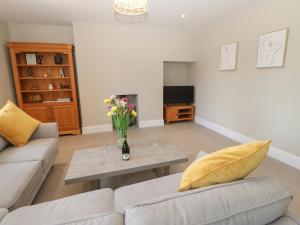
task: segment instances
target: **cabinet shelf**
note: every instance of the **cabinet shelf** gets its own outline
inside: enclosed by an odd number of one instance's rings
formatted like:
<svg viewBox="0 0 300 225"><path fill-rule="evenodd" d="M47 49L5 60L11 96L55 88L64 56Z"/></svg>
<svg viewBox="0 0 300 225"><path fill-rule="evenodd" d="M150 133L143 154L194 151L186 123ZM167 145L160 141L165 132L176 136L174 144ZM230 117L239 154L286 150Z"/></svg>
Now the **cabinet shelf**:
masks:
<svg viewBox="0 0 300 225"><path fill-rule="evenodd" d="M19 64L16 66L21 67L68 67L71 65L67 64L32 64L34 65L26 64Z"/></svg>
<svg viewBox="0 0 300 225"><path fill-rule="evenodd" d="M73 101L69 101L71 102L40 102L32 103L26 102L24 103L24 107L37 106L46 106L61 105L73 105Z"/></svg>
<svg viewBox="0 0 300 225"><path fill-rule="evenodd" d="M45 89L47 90L23 90L20 92L25 93L29 93L44 92L66 92L64 91L69 92L73 90L71 89L59 89L49 90Z"/></svg>
<svg viewBox="0 0 300 225"><path fill-rule="evenodd" d="M29 77L20 77L20 80L59 80L70 79L70 77L31 77L27 76Z"/></svg>
<svg viewBox="0 0 300 225"><path fill-rule="evenodd" d="M179 111L178 115L192 115L194 113L192 112L182 112L184 113L180 112Z"/></svg>

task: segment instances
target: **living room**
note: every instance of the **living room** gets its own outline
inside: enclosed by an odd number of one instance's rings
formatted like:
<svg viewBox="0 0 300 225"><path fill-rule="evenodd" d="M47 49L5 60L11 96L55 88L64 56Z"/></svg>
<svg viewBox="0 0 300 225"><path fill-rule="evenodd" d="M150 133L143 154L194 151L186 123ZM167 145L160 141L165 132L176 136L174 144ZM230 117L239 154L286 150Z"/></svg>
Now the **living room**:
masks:
<svg viewBox="0 0 300 225"><path fill-rule="evenodd" d="M0 150L0 192L5 193L0 196L0 225L13 224L75 224L238 224L299 224L300 210L300 164L298 115L300 108L297 99L300 93L297 84L299 71L297 54L300 31L299 16L300 2L296 0L230 0L222 1L194 0L138 1L120 0L83 2L66 0L58 2L48 0L43 2L14 0L0 2ZM257 142L269 147L260 160L256 158L251 165L246 162L228 172L219 172L209 185L191 186L188 191L180 186L198 160L203 168L212 153L218 154L226 150L233 154L232 148L244 149L243 144L257 148ZM183 107L192 108L191 121L169 122L166 118L167 107ZM168 102L166 98L166 87L177 87L172 94L183 94L178 88L193 87L193 100ZM20 137L12 129L27 133L28 138L22 143L16 143L13 138ZM15 179L22 174L37 174L30 182L26 178L18 185ZM22 126L29 116L35 127L30 130ZM22 119L8 116L9 109L22 114ZM237 207L252 208L256 210L241 213L239 218L234 212L243 210ZM139 11L125 11L126 2L131 7L137 3ZM185 193L194 193L195 201L182 199ZM17 177L5 180L11 170L20 172ZM15 169L15 162L24 162L24 169ZM126 107L126 113L117 118L118 109ZM134 118L137 125L127 127L123 122L125 117L128 126ZM55 211L47 212L47 208L63 207ZM251 202L256 205L240 205L239 202ZM236 171L249 170L238 177ZM222 189L213 193L210 187ZM32 166L28 163L33 161L40 161ZM100 200L106 203L95 207ZM263 46L263 40L272 41ZM234 158L227 155L227 162ZM154 202L158 197L163 203ZM67 111L61 105L68 105ZM9 196L7 189L13 189ZM265 209L258 210L258 204ZM170 198L179 200L172 203ZM196 213L192 208L200 208ZM237 196L230 195L234 190ZM179 215L172 219L170 215ZM245 189L254 191L249 193Z"/></svg>

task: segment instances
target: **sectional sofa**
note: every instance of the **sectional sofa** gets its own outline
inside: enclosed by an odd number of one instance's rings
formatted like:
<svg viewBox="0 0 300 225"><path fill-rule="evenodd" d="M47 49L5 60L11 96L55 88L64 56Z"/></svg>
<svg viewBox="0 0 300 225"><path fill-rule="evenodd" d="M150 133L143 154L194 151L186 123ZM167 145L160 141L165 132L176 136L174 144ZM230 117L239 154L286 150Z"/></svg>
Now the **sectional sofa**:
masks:
<svg viewBox="0 0 300 225"><path fill-rule="evenodd" d="M179 185L182 173L179 173L127 186L122 187L114 191L110 189L102 189L32 206L22 207L9 213L3 212L3 219L0 225L114 225L233 225L299 225L300 221L287 212L287 208L292 200L292 196L282 185L267 177L247 179L224 184L220 184L184 192L176 192L176 188Z"/></svg>
<svg viewBox="0 0 300 225"><path fill-rule="evenodd" d="M15 147L9 144L4 138L0 136L0 209L0 216L7 211L11 211L25 205L30 205L51 168L58 153L58 134L57 125L54 123L45 123L40 125L31 138L31 140L24 147Z"/></svg>

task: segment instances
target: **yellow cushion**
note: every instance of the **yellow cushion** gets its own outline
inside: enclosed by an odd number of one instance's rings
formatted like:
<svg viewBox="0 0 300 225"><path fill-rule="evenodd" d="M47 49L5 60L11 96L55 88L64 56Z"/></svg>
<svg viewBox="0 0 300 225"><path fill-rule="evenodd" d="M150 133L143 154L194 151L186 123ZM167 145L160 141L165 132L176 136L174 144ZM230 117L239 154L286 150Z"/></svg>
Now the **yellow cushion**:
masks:
<svg viewBox="0 0 300 225"><path fill-rule="evenodd" d="M258 167L265 157L268 151L271 140L263 141L236 146L231 147L220 150L210 154L196 161L189 166L184 172L181 181L180 186L176 191L185 191L191 189L204 187L210 185L234 181L245 177Z"/></svg>
<svg viewBox="0 0 300 225"><path fill-rule="evenodd" d="M15 104L10 101L8 101L6 105L0 110L0 135L7 139L10 142L16 146L22 146L26 144L33 133L38 127L39 126L41 122L33 118L28 115L23 111L16 106Z"/></svg>

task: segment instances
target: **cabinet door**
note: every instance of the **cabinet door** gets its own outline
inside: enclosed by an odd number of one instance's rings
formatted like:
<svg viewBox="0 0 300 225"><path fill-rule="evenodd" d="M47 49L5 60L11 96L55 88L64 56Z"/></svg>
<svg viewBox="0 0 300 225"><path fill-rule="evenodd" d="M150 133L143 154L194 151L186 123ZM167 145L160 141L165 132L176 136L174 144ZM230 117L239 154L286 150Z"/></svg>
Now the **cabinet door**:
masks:
<svg viewBox="0 0 300 225"><path fill-rule="evenodd" d="M49 122L49 111L47 106L25 106L23 110L32 117L44 123Z"/></svg>
<svg viewBox="0 0 300 225"><path fill-rule="evenodd" d="M176 121L178 117L178 110L176 109L172 109L172 108L168 110L167 115L169 121Z"/></svg>
<svg viewBox="0 0 300 225"><path fill-rule="evenodd" d="M74 109L73 105L63 105L59 106L52 106L52 110L54 118L58 126L59 131L64 131L75 130L76 128L76 122Z"/></svg>

